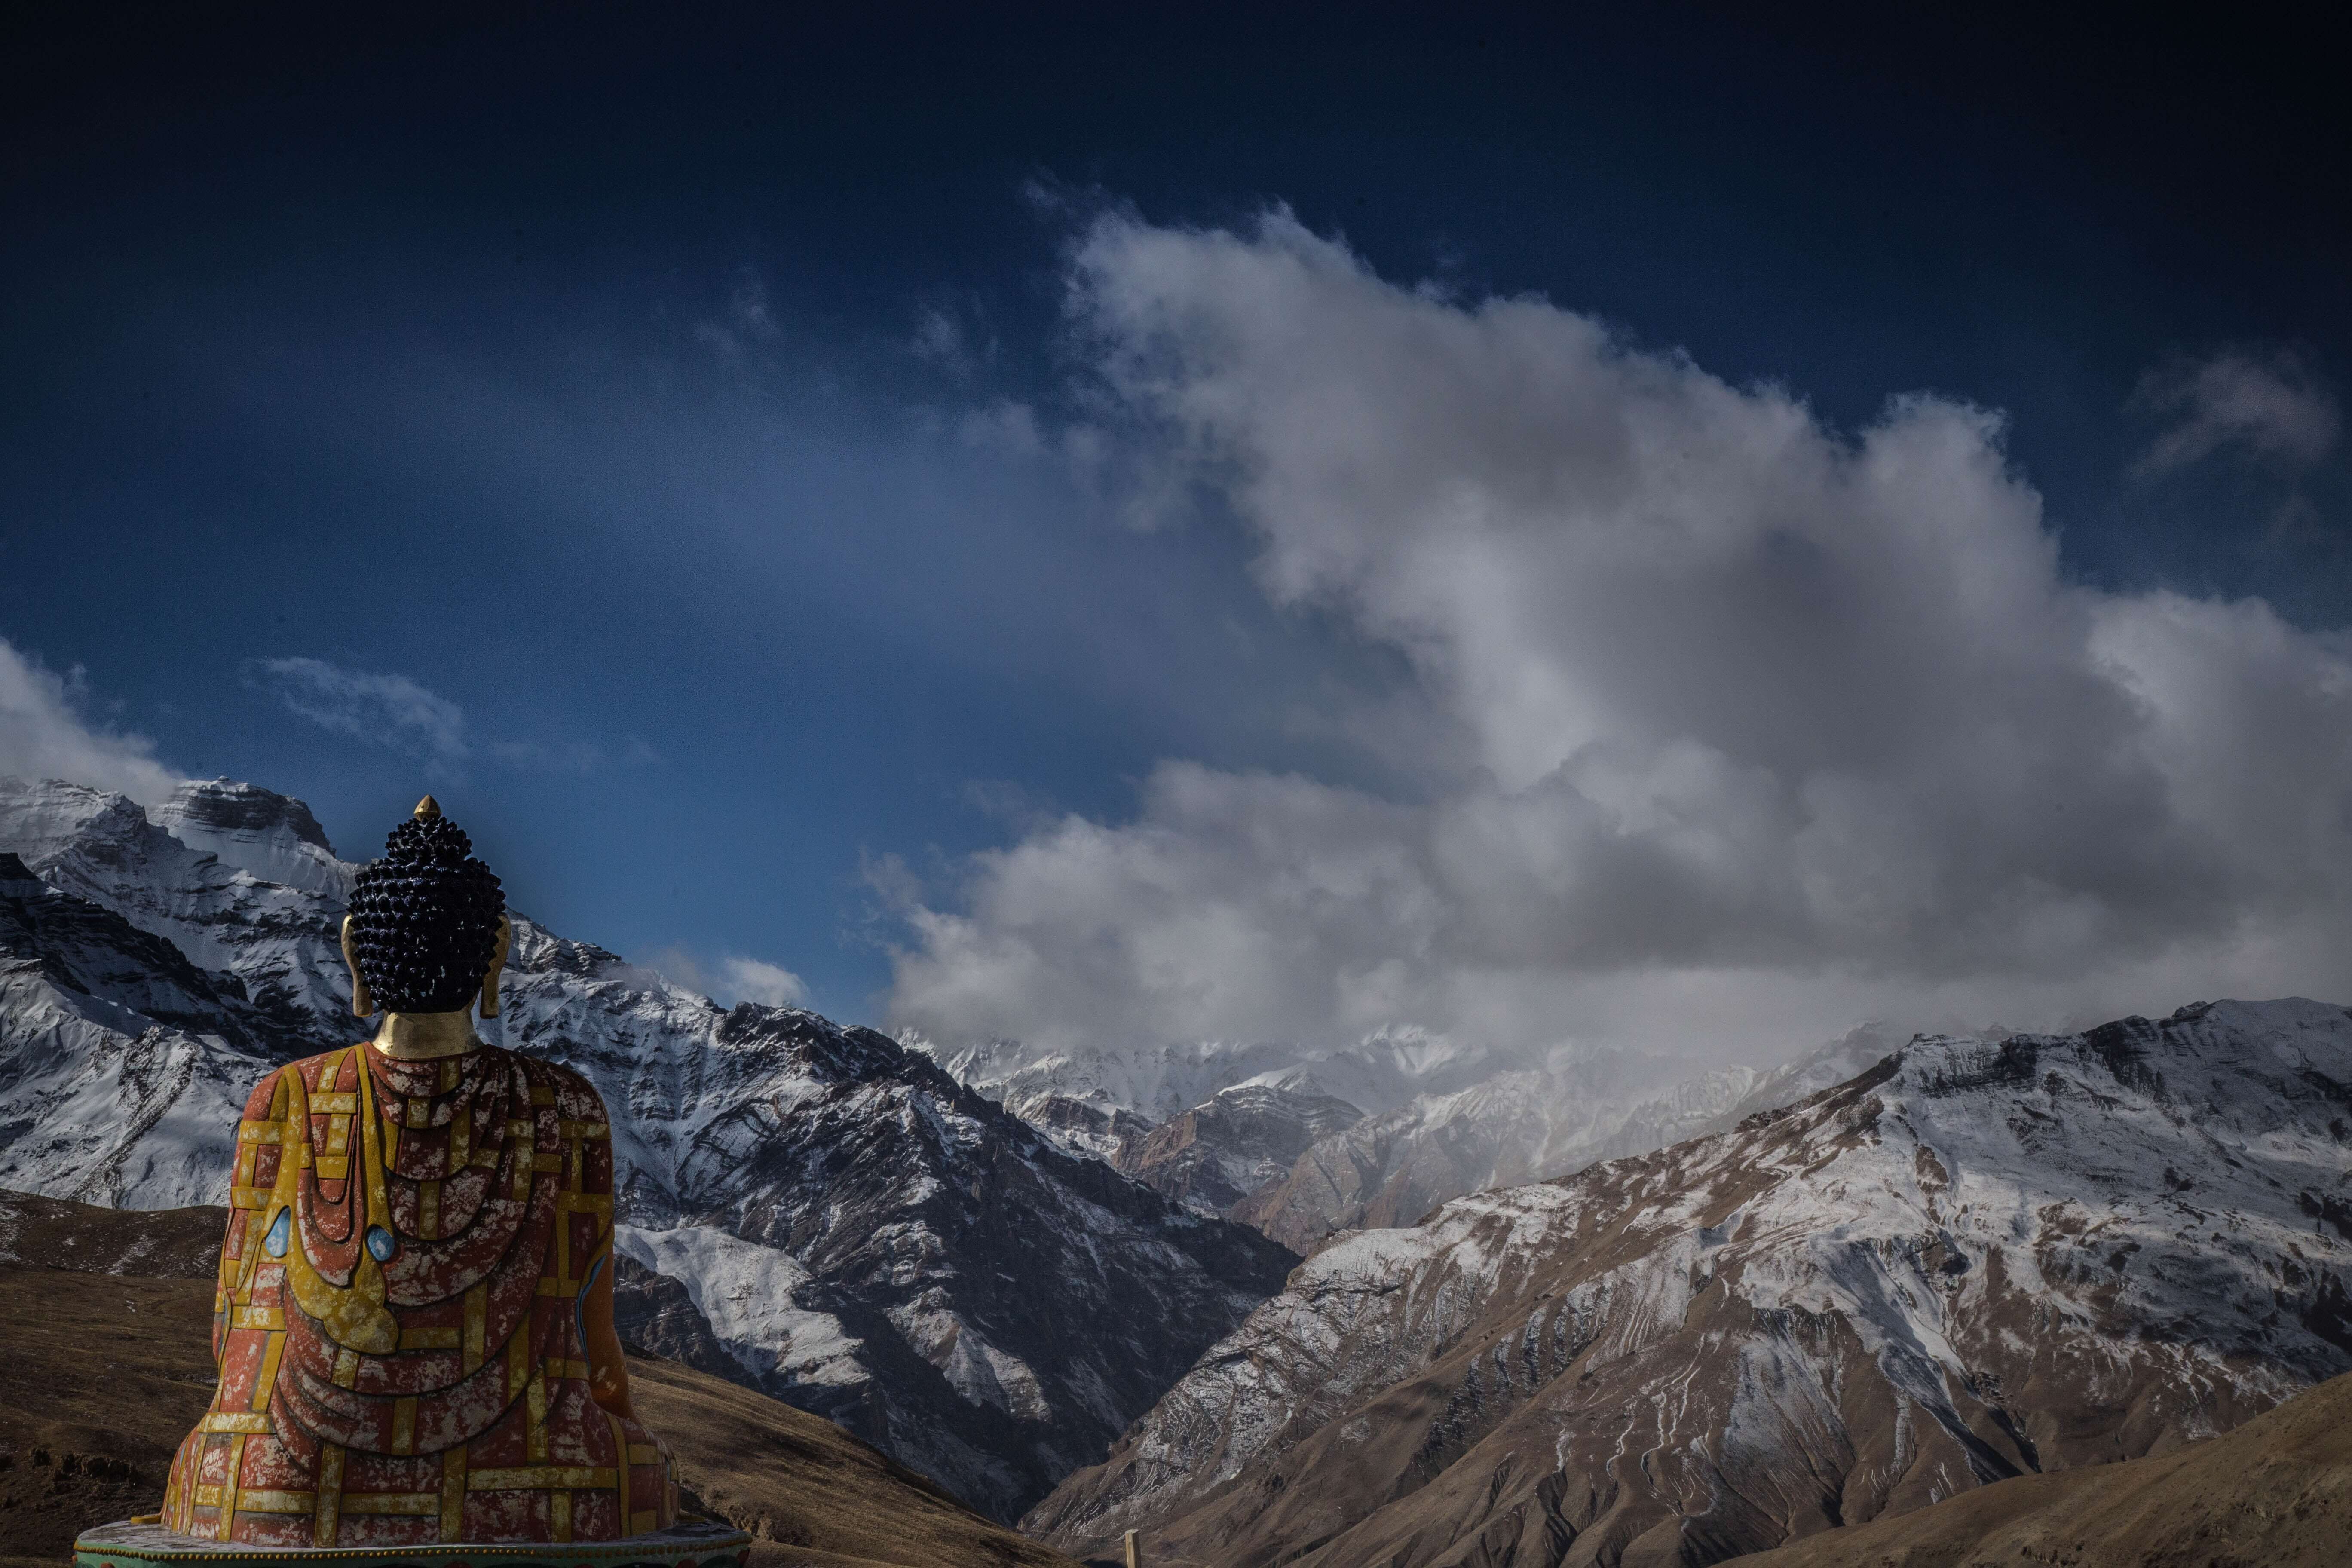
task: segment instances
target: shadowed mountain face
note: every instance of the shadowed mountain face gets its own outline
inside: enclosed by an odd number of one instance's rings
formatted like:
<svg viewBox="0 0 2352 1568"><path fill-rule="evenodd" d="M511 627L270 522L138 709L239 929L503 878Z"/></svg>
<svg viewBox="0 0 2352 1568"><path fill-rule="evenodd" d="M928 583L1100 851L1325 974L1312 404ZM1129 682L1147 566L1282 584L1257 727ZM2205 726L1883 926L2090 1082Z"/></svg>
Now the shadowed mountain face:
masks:
<svg viewBox="0 0 2352 1568"><path fill-rule="evenodd" d="M8 1399L0 1407L0 1565L60 1563L79 1530L156 1507L174 1447L208 1405L215 1376L209 1346L213 1276L226 1211L211 1207L131 1213L0 1191L0 1359L8 1368ZM672 1446L691 1506L754 1533L753 1568L823 1563L971 1564L978 1568L1070 1568L1066 1558L978 1517L917 1476L819 1418L672 1362L630 1356L633 1398L650 1426Z"/></svg>
<svg viewBox="0 0 2352 1568"><path fill-rule="evenodd" d="M1071 1477L1024 1524L1075 1553L1142 1527L1167 1564L1710 1563L1833 1528L1897 1515L2004 1477L2133 1458L2225 1431L2352 1363L2352 1024L2342 1008L2293 1001L2190 1008L2159 1024L2134 1018L2076 1037L1917 1040L1847 1083L1721 1133L1543 1184L1454 1200L1416 1228L1366 1232L1327 1246L1155 1406L1101 1466Z"/></svg>
<svg viewBox="0 0 2352 1568"><path fill-rule="evenodd" d="M614 1112L623 1254L677 1284L700 1327L703 1363L751 1387L832 1417L985 1511L1008 1520L1108 1445L1200 1353L1278 1287L1296 1257L1251 1230L1186 1207L1091 1159L1077 1158L887 1037L793 1009L718 1006L606 952L550 934L518 914L503 1020L482 1026L488 1038L571 1064L593 1080ZM237 1111L252 1084L275 1062L358 1038L336 936L353 868L335 859L301 804L227 781L192 785L154 812L78 785L1 781L0 911L0 1185L136 1210L217 1202L225 1195ZM685 1321L676 1299L624 1309Z"/></svg>
<svg viewBox="0 0 2352 1568"><path fill-rule="evenodd" d="M142 1018L173 1026L216 1032L248 1048L260 1048L268 1026L250 1012L242 987L194 968L167 940L148 934L88 900L55 891L37 879L17 856L0 850L0 951L13 966L30 965L43 982L98 1006L121 1010L125 1022Z"/></svg>
<svg viewBox="0 0 2352 1568"><path fill-rule="evenodd" d="M970 1496L1005 1511L1102 1451L1216 1336L1278 1287L1296 1258L1245 1227L1199 1215L1101 1164L1060 1152L1033 1129L875 1033L838 1029L812 1015L742 1007L719 1018L709 1060L669 1080L641 1051L601 1062L572 1037L567 1060L635 1098L638 1138L674 1140L640 1159L621 1250L644 1268L679 1279L743 1381L827 1415ZM530 1038L540 1011L519 998L510 1029Z"/></svg>

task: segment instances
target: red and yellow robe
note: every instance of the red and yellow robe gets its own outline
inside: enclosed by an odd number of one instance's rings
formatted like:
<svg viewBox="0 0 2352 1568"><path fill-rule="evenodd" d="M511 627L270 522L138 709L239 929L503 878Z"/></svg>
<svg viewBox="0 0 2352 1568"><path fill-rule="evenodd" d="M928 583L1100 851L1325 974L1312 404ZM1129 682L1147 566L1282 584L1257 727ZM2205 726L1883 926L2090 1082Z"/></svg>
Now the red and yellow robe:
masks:
<svg viewBox="0 0 2352 1568"><path fill-rule="evenodd" d="M595 1089L570 1069L490 1046L436 1061L398 1062L362 1044L277 1068L254 1090L239 1127L232 1203L220 1263L213 1342L220 1378L212 1407L177 1450L161 1522L178 1532L253 1545L313 1546L612 1540L668 1527L677 1513L668 1450L634 1421L593 1399L582 1306L599 1271L612 1268L613 1161L609 1124Z"/></svg>

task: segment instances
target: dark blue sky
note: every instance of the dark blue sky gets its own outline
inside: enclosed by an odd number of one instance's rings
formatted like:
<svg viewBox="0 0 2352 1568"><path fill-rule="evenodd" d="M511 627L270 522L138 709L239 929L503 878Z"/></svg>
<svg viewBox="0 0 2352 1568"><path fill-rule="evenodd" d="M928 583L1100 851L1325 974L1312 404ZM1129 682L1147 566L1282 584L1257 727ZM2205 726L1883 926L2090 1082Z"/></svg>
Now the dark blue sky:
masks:
<svg viewBox="0 0 2352 1568"><path fill-rule="evenodd" d="M326 29L314 10L121 8L12 24L0 186L0 637L57 671L81 666L92 721L143 733L175 769L248 778L310 799L344 854L360 856L425 787L474 833L525 910L623 952L753 956L796 971L827 1011L869 1017L888 966L861 868L895 854L920 871L1017 837L1040 810L1120 820L1156 759L1290 770L1388 792L1412 786L1296 715L1398 678L1394 655L1313 614L1273 608L1248 577L1249 539L1215 519L1138 532L1068 472L965 439L967 416L1010 399L1049 411L1083 406L1060 280L1067 247L1106 205L1164 225L1238 224L1278 202L1398 282L1431 279L1461 299L1536 291L1731 380L1781 382L1843 429L1924 388L2007 411L2011 458L2044 496L2074 579L2267 598L2308 629L2352 620L2342 453L2297 475L2221 462L2159 487L2132 477L2160 421L2133 393L2152 370L2245 344L2340 387L2352 348L2346 276L2347 125L2315 38L2274 16L2191 33L1971 11L1969 24L1897 23L1854 8L1763 25L1703 7L1599 13L1160 6L1107 24L1100 9L879 10L818 24L771 6L406 11L366 33ZM403 678L463 712L460 730L352 736L289 706L288 659Z"/></svg>

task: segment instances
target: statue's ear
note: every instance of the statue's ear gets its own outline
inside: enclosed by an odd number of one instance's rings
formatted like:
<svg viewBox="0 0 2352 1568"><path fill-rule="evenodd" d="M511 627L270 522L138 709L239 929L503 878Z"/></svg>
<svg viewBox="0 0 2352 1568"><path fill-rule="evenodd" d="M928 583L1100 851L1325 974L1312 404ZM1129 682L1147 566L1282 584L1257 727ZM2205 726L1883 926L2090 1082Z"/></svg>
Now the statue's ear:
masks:
<svg viewBox="0 0 2352 1568"><path fill-rule="evenodd" d="M358 963L353 941L352 918L347 915L341 924L341 945L352 982L352 1012L355 1016L363 1017L371 1016L375 1010L374 1003Z"/></svg>
<svg viewBox="0 0 2352 1568"><path fill-rule="evenodd" d="M492 954L481 987L479 1002L480 1016L485 1018L499 1016L499 981L511 944L512 929L510 918L502 914Z"/></svg>

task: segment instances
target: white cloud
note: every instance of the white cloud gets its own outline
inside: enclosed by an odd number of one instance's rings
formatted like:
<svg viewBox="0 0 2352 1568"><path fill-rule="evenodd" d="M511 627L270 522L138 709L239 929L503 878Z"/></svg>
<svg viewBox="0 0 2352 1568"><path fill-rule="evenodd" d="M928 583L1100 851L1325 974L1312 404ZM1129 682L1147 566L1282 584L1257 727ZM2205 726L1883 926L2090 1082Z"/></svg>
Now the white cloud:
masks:
<svg viewBox="0 0 2352 1568"><path fill-rule="evenodd" d="M2290 354L2230 351L2201 361L2181 363L2148 374L2134 395L2137 405L2167 416L2170 423L2138 461L2142 473L2160 473L2189 465L2229 447L2289 468L2305 468L2326 458L2340 433L2341 415L2336 401L2298 359Z"/></svg>
<svg viewBox="0 0 2352 1568"><path fill-rule="evenodd" d="M404 675L353 671L327 661L308 657L251 661L247 667L249 683L268 693L289 710L327 730L394 749L424 753L451 763L467 757L464 711L457 705Z"/></svg>
<svg viewBox="0 0 2352 1568"><path fill-rule="evenodd" d="M1535 1047L1570 1039L1687 1046L1717 1031L1792 1044L1869 1014L2033 1023L2164 1006L2214 993L2352 993L2352 647L2287 626L2264 605L2070 587L2036 493L2005 460L1999 416L1947 397L1902 396L1853 436L1829 430L1786 389L1727 384L1677 353L1633 349L1599 322L1530 298L1465 303L1381 281L1347 250L1273 213L1244 235L1098 221L1073 255L1070 308L1091 357L1087 405L1156 496L1206 491L1252 531L1263 591L1402 652L1411 681L1334 728L1423 737L1418 795L1383 800L1337 782L1161 763L1128 824L1062 816L969 862L959 888L898 898L915 940L896 957L892 1020L941 1039L1008 1035L1047 1043L1285 1035L1336 1042L1393 1023ZM2246 415L2218 438L2307 447Z"/></svg>
<svg viewBox="0 0 2352 1568"><path fill-rule="evenodd" d="M327 730L393 750L427 756L436 769L452 768L473 754L467 717L460 706L404 675L356 671L311 657L249 661L246 667L247 684L275 698L282 706ZM489 739L480 748L500 763L518 768L565 772L588 776L614 768L656 764L660 756L638 736L625 736L612 745L580 740Z"/></svg>
<svg viewBox="0 0 2352 1568"><path fill-rule="evenodd" d="M796 1006L805 1002L809 992L802 977L772 962L730 955L720 961L719 973L722 992L737 1000L775 1006Z"/></svg>
<svg viewBox="0 0 2352 1568"><path fill-rule="evenodd" d="M87 717L84 675L78 666L60 677L0 637L0 773L32 779L58 779L120 792L142 804L159 803L173 793L183 775L155 761L153 742L139 735L117 731Z"/></svg>
<svg viewBox="0 0 2352 1568"><path fill-rule="evenodd" d="M775 963L740 955L726 955L709 964L683 948L671 947L653 954L649 965L679 985L702 993L726 1006L746 1002L775 1006L797 1006L804 1005L810 993L801 976Z"/></svg>

